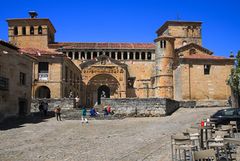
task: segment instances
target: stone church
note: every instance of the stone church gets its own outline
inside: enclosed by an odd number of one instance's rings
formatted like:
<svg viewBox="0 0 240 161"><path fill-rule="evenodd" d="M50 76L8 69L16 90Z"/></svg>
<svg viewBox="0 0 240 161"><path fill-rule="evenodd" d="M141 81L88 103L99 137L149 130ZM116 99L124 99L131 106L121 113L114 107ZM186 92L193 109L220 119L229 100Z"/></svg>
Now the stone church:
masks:
<svg viewBox="0 0 240 161"><path fill-rule="evenodd" d="M196 100L194 101L226 100L230 95L230 88L226 85L226 81L234 64L234 59L217 56L214 56L212 51L202 46L202 23L189 21L167 21L156 31L157 35L153 43L103 43L97 42L93 43L79 42L55 42L55 36L56 30L50 20L46 18L37 18L37 12L30 12L30 18L7 19L8 25L9 42L21 48L21 51L30 54L35 57L38 61L34 63L33 72L32 94L33 98L55 98L74 97L79 96L82 105L91 106L101 102L101 97L112 98L168 98L183 101Z"/></svg>

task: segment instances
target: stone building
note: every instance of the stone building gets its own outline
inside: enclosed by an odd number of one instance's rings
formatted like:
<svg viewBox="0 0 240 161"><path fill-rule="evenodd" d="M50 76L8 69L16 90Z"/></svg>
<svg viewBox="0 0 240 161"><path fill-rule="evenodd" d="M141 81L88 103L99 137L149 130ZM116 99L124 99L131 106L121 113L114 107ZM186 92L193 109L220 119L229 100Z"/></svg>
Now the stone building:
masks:
<svg viewBox="0 0 240 161"><path fill-rule="evenodd" d="M152 97L163 98L161 97L179 100L194 100L198 101L221 100L226 100L230 94L230 90L226 83L227 78L233 65L234 60L229 58L214 56L212 52L202 46L201 22L175 21L168 21L157 30L157 37L153 43L85 43L79 42L75 43L69 42L55 42L54 37L56 31L53 25L49 19L37 18L35 15L30 18L14 19L8 19L9 32L9 41L21 48L34 48L38 50L46 50L44 61L55 61L59 58L57 54L67 56L75 65L78 69L79 79L83 82L77 85L80 86L82 104L87 105L92 105L101 101L101 97L112 98L148 98ZM63 92L65 87L69 88L69 84L62 88L48 87L51 93L57 93L52 96L63 97L69 92ZM60 73L58 67L52 66L53 71L52 75L56 75L57 78L51 77L52 81L55 81L65 74L63 67ZM37 93L37 86L33 88L34 93ZM52 57L48 52L57 53ZM40 96L35 94L35 97Z"/></svg>
<svg viewBox="0 0 240 161"><path fill-rule="evenodd" d="M34 63L33 70L33 75L32 94L33 98L62 98L67 97L81 96L80 90L81 86L81 72L69 58L64 55L60 53L49 51L31 48L22 48L21 51L28 54L33 55L38 60Z"/></svg>
<svg viewBox="0 0 240 161"><path fill-rule="evenodd" d="M0 41L0 122L4 118L9 116L22 115L27 115L30 111L31 96L32 82L32 72L33 62L36 59L25 54L20 53L19 49L15 46L1 40Z"/></svg>

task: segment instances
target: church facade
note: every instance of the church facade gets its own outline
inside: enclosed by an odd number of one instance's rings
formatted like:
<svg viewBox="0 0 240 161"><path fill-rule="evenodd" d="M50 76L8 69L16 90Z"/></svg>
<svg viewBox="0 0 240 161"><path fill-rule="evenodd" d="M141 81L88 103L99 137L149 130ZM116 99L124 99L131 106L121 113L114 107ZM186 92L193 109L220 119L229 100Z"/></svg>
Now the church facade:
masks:
<svg viewBox="0 0 240 161"><path fill-rule="evenodd" d="M202 46L202 22L180 21L166 21L157 31L157 36L153 43L98 43L68 42L55 42L55 36L56 30L50 20L32 16L31 18L11 19L7 20L8 24L9 42L19 47L24 52L35 56L39 59L35 64L32 92L33 98L58 98L79 96L82 105L93 106L96 102L101 103L101 97L112 98L150 98L154 97L188 101L191 100L199 101L220 100L227 100L231 92L226 82L234 63L234 59L217 56L214 56L212 51L207 49Z"/></svg>

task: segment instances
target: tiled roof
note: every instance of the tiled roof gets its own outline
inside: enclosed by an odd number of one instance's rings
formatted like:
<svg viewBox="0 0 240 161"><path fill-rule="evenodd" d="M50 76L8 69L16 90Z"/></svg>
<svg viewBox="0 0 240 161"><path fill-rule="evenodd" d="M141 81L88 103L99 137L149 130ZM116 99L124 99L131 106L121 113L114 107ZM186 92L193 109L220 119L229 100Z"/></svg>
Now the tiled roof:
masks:
<svg viewBox="0 0 240 161"><path fill-rule="evenodd" d="M210 60L234 60L232 59L220 56L216 56L205 54L193 54L191 55L190 55L182 57L184 59L195 59Z"/></svg>
<svg viewBox="0 0 240 161"><path fill-rule="evenodd" d="M203 47L199 45L194 43L189 43L191 44L188 44L177 49L175 49L175 52L178 53L182 52L189 49L194 48L204 52L205 53L210 54L208 55L212 55L214 53L212 51L208 50L208 49Z"/></svg>
<svg viewBox="0 0 240 161"><path fill-rule="evenodd" d="M155 47L155 44L153 43L80 43L61 42L57 43L49 44L49 48L53 48L72 49L153 49L154 51Z"/></svg>
<svg viewBox="0 0 240 161"><path fill-rule="evenodd" d="M1 40L0 39L0 44L7 47L12 49L16 50L20 49L18 47L8 42Z"/></svg>
<svg viewBox="0 0 240 161"><path fill-rule="evenodd" d="M42 50L34 48L21 48L20 51L34 56L49 55L56 55L61 56L64 55L60 53L47 50Z"/></svg>

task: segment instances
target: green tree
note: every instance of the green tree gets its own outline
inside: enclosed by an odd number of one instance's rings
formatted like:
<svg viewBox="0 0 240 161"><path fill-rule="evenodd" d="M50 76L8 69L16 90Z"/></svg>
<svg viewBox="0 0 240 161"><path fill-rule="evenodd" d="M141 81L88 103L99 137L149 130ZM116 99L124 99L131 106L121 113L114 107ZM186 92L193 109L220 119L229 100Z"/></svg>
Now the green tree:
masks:
<svg viewBox="0 0 240 161"><path fill-rule="evenodd" d="M236 57L235 64L234 68L231 71L231 73L228 79L227 84L230 85L231 89L231 93L232 107L239 107L239 101L240 85L240 51L238 51L238 53Z"/></svg>

